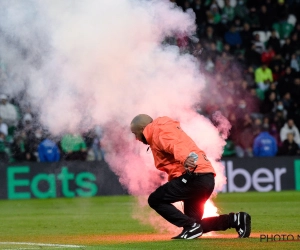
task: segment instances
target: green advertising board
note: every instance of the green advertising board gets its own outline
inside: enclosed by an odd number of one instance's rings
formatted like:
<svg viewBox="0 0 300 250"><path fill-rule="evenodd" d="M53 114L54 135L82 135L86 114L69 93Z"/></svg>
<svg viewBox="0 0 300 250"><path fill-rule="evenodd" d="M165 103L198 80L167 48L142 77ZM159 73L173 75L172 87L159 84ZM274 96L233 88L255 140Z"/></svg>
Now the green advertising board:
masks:
<svg viewBox="0 0 300 250"><path fill-rule="evenodd" d="M61 197L89 197L103 195L117 195L128 194L119 182L119 178L104 161L100 162L79 162L38 163L26 162L9 165L0 164L0 199L29 199L36 198L41 199ZM224 173L227 178L227 183L224 187L223 192L241 192L254 191L261 192L291 190L300 190L300 157L274 157L272 158L225 158L222 162L224 166Z"/></svg>
<svg viewBox="0 0 300 250"><path fill-rule="evenodd" d="M1 186L0 199L22 199L41 198L39 199L62 197L90 197L98 195L114 195L125 194L126 192L119 183L118 178L109 168L105 162L62 162L58 163L49 164L35 163L24 163L11 165L0 168L1 178Z"/></svg>

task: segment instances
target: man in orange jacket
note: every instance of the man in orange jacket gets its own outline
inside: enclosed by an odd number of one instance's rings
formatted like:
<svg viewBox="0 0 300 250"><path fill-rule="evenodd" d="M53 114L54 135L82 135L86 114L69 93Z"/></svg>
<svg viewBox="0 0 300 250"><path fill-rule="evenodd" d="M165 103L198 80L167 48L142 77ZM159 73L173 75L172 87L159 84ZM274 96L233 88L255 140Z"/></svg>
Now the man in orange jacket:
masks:
<svg viewBox="0 0 300 250"><path fill-rule="evenodd" d="M225 230L231 228L235 228L240 238L250 237L251 229L251 219L250 215L244 212L226 214L214 217L202 219L205 203L209 198L213 191L215 183L214 182L215 172L211 164L202 150L198 148L194 141L181 129L179 122L173 120L168 117L160 117L154 120L149 116L144 114L140 114L133 119L131 123L131 130L137 139L150 147L152 151L156 168L167 173L169 182L161 186L151 194L148 199L149 205L159 214L169 222L179 227L183 227L183 232L171 239L194 239L209 231L214 231ZM178 201L184 201L184 214L171 204Z"/></svg>

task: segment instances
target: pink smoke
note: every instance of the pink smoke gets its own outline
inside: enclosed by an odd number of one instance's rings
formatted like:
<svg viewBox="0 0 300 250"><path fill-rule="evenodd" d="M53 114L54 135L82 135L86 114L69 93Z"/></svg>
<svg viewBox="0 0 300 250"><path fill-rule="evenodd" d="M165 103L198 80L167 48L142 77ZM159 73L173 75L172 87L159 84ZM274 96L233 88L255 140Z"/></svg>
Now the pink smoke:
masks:
<svg viewBox="0 0 300 250"><path fill-rule="evenodd" d="M207 154L217 173L215 191L221 190L226 181L223 172L224 168L219 161L230 126L227 120L219 114L214 118L219 122L217 128L206 118L196 113L193 108L194 104L199 102L205 83L204 76L200 74L198 63L192 55L182 54L177 46L162 45L165 37L180 33L191 37L195 32L195 19L193 13L185 13L168 0L145 1L117 0L88 1L78 0L44 0L43 2L36 0L24 5L21 1L3 4L2 9L12 14L2 24L2 30L19 38L30 51L41 58L39 66L30 63L34 58L25 59L21 57L6 44L0 44L0 52L4 49L3 57L11 66L14 82L27 82L25 91L29 102L39 113L41 123L48 127L52 133L59 134L69 131L87 130L97 124L104 126L105 134L102 142L106 155L106 159L115 173L120 177L120 181L127 189L129 193L136 196L147 195L166 181L166 176L154 168L151 152L146 152L147 147L135 141L129 127L131 119L139 113L146 113L154 118L165 115L180 121L183 128ZM23 84L3 85L4 90L12 95L25 89ZM205 211L205 216L218 214L210 200ZM144 211L140 210L139 215L149 222L158 220L151 210L151 216L145 216ZM165 228L170 227L164 220ZM143 208L144 200L139 207ZM40 48L47 48L46 52ZM34 18L29 18L34 14Z"/></svg>

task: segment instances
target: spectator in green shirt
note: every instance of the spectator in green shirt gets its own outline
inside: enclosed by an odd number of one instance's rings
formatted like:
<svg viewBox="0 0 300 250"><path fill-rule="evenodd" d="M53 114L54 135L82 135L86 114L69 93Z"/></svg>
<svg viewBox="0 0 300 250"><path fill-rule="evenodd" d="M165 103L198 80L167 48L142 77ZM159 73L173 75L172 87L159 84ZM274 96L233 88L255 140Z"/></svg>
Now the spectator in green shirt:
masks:
<svg viewBox="0 0 300 250"><path fill-rule="evenodd" d="M83 139L81 135L75 134L65 134L67 135L63 136L60 143L61 149L64 155L64 159L67 160L80 160L85 161L87 156L87 149L86 144Z"/></svg>
<svg viewBox="0 0 300 250"><path fill-rule="evenodd" d="M232 22L235 16L235 11L233 7L231 6L230 5L230 0L225 0L225 5L222 11L222 13L224 17L227 21L228 22Z"/></svg>
<svg viewBox="0 0 300 250"><path fill-rule="evenodd" d="M277 22L279 23L274 23L272 28L278 32L280 39L285 39L289 37L294 28L295 27L287 22Z"/></svg>
<svg viewBox="0 0 300 250"><path fill-rule="evenodd" d="M272 72L270 68L268 68L266 64L263 64L263 65L255 70L255 81L260 89L263 91L267 90L269 88L269 84L273 82L273 77Z"/></svg>
<svg viewBox="0 0 300 250"><path fill-rule="evenodd" d="M239 0L236 5L235 8L235 12L236 16L242 19L242 20L246 20L245 19L247 16L249 12L248 8L245 6L245 2L243 0Z"/></svg>
<svg viewBox="0 0 300 250"><path fill-rule="evenodd" d="M236 152L235 151L235 146L233 142L233 141L228 139L227 141L226 139L226 144L224 148L223 155L221 156L226 157L231 156L235 156Z"/></svg>
<svg viewBox="0 0 300 250"><path fill-rule="evenodd" d="M260 28L260 23L259 18L257 12L255 8L251 8L249 14L245 16L245 20L250 26L252 30L256 30Z"/></svg>
<svg viewBox="0 0 300 250"><path fill-rule="evenodd" d="M213 4L210 9L211 10L207 12L207 17L208 23L213 24L215 25L220 23L221 19L221 16L219 12L218 7L216 4Z"/></svg>

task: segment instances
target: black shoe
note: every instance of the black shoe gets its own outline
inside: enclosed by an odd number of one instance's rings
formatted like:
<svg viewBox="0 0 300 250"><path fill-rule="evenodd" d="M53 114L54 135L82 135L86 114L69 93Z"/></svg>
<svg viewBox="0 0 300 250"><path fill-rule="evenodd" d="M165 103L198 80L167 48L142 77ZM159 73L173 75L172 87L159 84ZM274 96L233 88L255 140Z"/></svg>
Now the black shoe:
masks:
<svg viewBox="0 0 300 250"><path fill-rule="evenodd" d="M250 236L251 230L251 216L248 214L244 212L239 212L234 215L235 219L236 230L239 236L239 238L246 238Z"/></svg>
<svg viewBox="0 0 300 250"><path fill-rule="evenodd" d="M200 224L194 223L194 225L190 227L185 227L182 232L178 235L172 238L173 239L193 239L199 237L203 234L203 230Z"/></svg>

